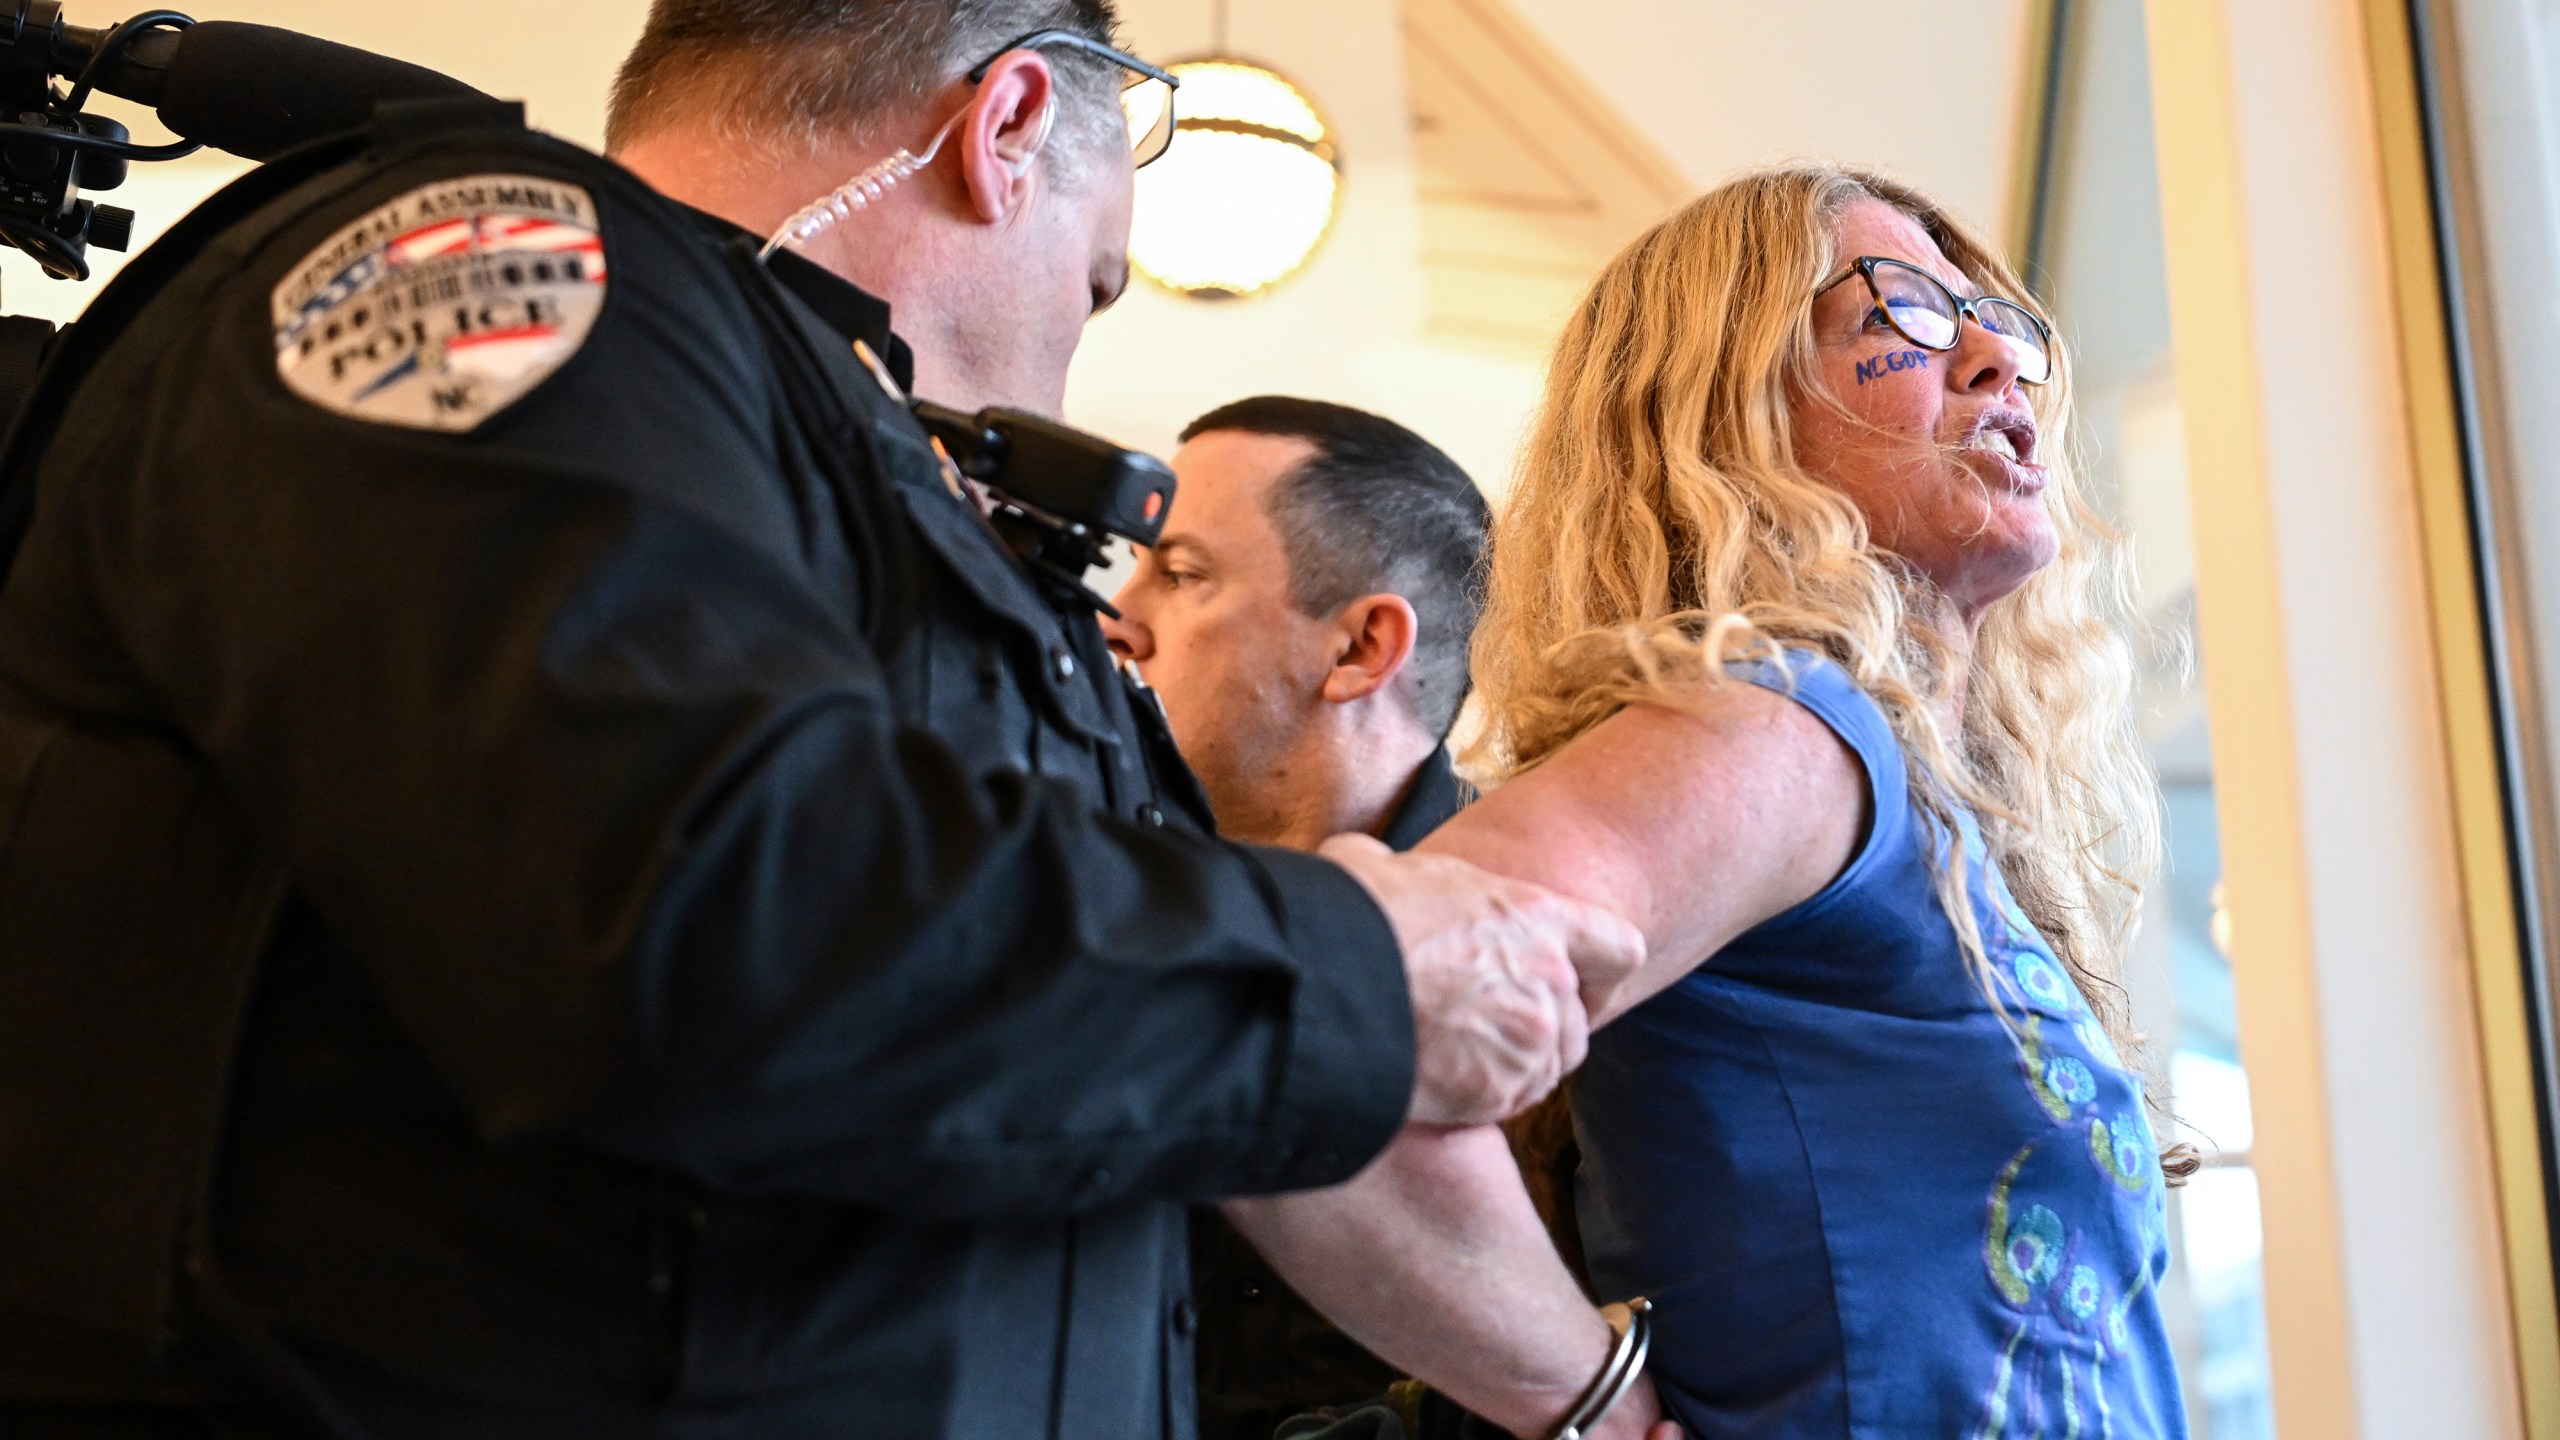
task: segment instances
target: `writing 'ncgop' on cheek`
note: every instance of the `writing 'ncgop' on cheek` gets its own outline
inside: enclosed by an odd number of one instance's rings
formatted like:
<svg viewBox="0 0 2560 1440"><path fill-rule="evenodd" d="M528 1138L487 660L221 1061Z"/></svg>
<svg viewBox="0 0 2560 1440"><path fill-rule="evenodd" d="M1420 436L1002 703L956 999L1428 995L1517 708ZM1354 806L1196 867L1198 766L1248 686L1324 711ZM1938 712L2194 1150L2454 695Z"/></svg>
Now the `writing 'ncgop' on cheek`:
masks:
<svg viewBox="0 0 2560 1440"><path fill-rule="evenodd" d="M1915 348L1891 353L1868 361L1859 362L1856 368L1856 380L1861 386L1888 373L1927 368L1929 361L1928 353Z"/></svg>

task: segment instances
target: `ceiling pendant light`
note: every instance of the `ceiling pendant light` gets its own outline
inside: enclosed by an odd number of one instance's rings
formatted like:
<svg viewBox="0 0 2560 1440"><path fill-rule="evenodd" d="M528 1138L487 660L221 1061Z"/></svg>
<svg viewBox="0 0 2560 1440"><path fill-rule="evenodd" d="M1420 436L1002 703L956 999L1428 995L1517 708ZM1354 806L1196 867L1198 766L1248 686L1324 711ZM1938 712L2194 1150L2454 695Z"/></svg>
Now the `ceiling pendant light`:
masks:
<svg viewBox="0 0 2560 1440"><path fill-rule="evenodd" d="M1138 173L1130 252L1133 269L1158 285L1195 299L1229 299L1261 292L1300 270L1331 226L1339 203L1340 165L1327 125L1303 90L1266 67L1226 57L1223 5L1219 8L1215 55L1168 67L1179 80L1175 141L1161 159Z"/></svg>

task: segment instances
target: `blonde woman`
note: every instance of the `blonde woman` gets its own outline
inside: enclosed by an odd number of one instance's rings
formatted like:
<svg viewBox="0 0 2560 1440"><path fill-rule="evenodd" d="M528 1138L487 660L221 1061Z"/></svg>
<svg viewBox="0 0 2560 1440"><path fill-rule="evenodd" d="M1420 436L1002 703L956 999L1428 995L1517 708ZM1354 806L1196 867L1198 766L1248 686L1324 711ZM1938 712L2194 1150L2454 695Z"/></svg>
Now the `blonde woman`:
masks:
<svg viewBox="0 0 2560 1440"><path fill-rule="evenodd" d="M2154 795L2132 734L2117 562L2065 459L2070 387L2059 349L2006 266L1926 198L1878 176L1792 167L1737 179L1664 222L1608 267L1568 325L1518 486L1500 522L1475 671L1504 785L1424 845L1613 907L1647 932L1652 959L1608 1005L1571 1099L1582 1150L1579 1231L1601 1299L1647 1295L1656 1307L1652 1375L1663 1409L1699 1437L2182 1436L2185 1427L2154 1288L2165 1267L2163 1173L2113 976L2157 838ZM1336 1201L1335 1236L1389 1228L1396 1188L1439 1165L1442 1206L1516 1214L1517 1185L1480 1141L1415 1134ZM1514 1253L1502 1272L1586 1356L1588 1321L1553 1299L1556 1267ZM1494 1387L1459 1356L1444 1366L1461 1393ZM1427 1336L1446 1326L1447 1305L1410 1313L1405 1327Z"/></svg>

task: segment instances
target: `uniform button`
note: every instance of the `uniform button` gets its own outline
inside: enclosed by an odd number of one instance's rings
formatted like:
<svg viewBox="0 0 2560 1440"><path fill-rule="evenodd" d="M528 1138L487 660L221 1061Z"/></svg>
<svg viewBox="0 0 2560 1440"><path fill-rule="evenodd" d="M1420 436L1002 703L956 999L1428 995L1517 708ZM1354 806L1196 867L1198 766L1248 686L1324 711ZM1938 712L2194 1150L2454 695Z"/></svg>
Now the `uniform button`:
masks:
<svg viewBox="0 0 2560 1440"><path fill-rule="evenodd" d="M1188 1297L1175 1299L1171 1308L1170 1317L1171 1328L1177 1337L1190 1338L1196 1332L1198 1319L1196 1308Z"/></svg>
<svg viewBox="0 0 2560 1440"><path fill-rule="evenodd" d="M1241 1298L1247 1301L1257 1301L1265 1294L1264 1287L1259 1283L1252 1281L1247 1281L1241 1285L1240 1290Z"/></svg>
<svg viewBox="0 0 2560 1440"><path fill-rule="evenodd" d="M710 1218L706 1207L696 1206L689 1209L686 1215L686 1222L690 1229L698 1234L706 1230Z"/></svg>
<svg viewBox="0 0 2560 1440"><path fill-rule="evenodd" d="M657 1270L648 1275L647 1288L650 1294L661 1297L668 1295L673 1290L673 1276L665 1270Z"/></svg>
<svg viewBox="0 0 2560 1440"><path fill-rule="evenodd" d="M1140 804L1137 810L1137 817L1141 822L1150 826L1161 827L1166 823L1166 817L1159 807L1150 802Z"/></svg>
<svg viewBox="0 0 2560 1440"><path fill-rule="evenodd" d="M1062 647L1051 647L1050 656L1053 673L1061 681L1071 680L1076 672L1076 663L1072 654Z"/></svg>

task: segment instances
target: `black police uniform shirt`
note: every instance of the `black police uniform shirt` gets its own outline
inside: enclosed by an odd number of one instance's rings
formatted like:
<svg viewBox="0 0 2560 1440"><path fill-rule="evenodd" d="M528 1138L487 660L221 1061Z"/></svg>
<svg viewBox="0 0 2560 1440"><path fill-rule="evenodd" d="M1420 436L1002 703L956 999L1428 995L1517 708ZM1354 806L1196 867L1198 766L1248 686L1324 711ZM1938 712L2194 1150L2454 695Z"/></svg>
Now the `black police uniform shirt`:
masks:
<svg viewBox="0 0 2560 1440"><path fill-rule="evenodd" d="M1191 1250L1200 1321L1196 1357L1203 1440L1269 1440L1282 1423L1302 1413L1352 1405L1378 1397L1401 1378L1402 1373L1355 1342L1295 1292L1216 1209L1203 1209L1194 1215ZM1474 791L1458 776L1444 747L1419 766L1379 838L1398 852L1413 848L1474 798Z"/></svg>
<svg viewBox="0 0 2560 1440"><path fill-rule="evenodd" d="M512 130L374 151L258 204L157 281L92 367L45 454L34 522L0 602L0 1404L276 1396L374 1436L1179 1437L1193 1428L1185 1206L1222 1195L1321 1185L1353 1175L1402 1122L1412 1076L1411 1018L1392 930L1355 882L1325 863L1164 825L1141 731L1088 610L1036 588L956 491L921 431L854 350L896 359L885 306L801 262L759 270L735 236L585 152Z"/></svg>

